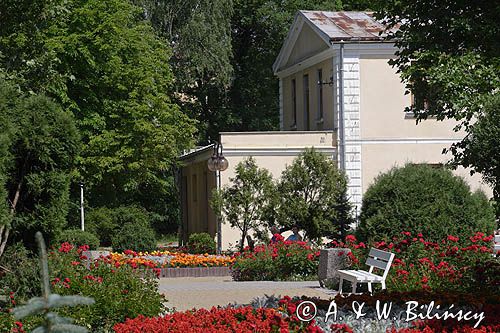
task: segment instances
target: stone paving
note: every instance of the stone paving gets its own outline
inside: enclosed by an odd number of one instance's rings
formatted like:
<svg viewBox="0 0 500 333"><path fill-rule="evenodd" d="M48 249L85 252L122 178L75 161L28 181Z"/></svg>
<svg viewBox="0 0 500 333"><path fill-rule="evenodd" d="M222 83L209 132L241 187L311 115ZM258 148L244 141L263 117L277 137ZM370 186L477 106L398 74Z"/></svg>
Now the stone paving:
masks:
<svg viewBox="0 0 500 333"><path fill-rule="evenodd" d="M256 297L265 295L298 296L303 295L325 299L332 298L336 292L321 288L318 281L290 282L256 281L251 281L239 282L233 281L231 277L225 276L226 277L168 278L160 278L159 292L165 295L168 301L166 306L180 311L195 308L210 308L213 306L222 306L232 303L246 304Z"/></svg>

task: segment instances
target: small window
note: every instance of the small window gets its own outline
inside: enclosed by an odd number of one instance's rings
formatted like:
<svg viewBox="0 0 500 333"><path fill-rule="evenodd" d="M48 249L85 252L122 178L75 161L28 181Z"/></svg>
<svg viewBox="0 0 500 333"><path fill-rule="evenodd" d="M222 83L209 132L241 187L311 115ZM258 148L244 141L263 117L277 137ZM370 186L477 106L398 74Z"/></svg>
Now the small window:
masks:
<svg viewBox="0 0 500 333"><path fill-rule="evenodd" d="M310 97L309 92L310 94L309 87L309 74L308 76L307 74L303 76L303 98L304 106L303 104L304 118L304 128L306 131L310 130L309 118L310 110Z"/></svg>
<svg viewBox="0 0 500 333"><path fill-rule="evenodd" d="M192 198L193 202L197 202L198 200L198 192L197 175L195 174L193 175L192 176Z"/></svg>
<svg viewBox="0 0 500 333"><path fill-rule="evenodd" d="M296 80L294 79L292 79L291 83L292 87L291 85L292 92L291 90L292 96L292 118L293 122L291 126L293 128L291 129L296 129L297 119L297 107L296 84Z"/></svg>
<svg viewBox="0 0 500 333"><path fill-rule="evenodd" d="M318 69L317 74L318 83L317 87L318 91L318 106L317 121L319 121L319 122L323 120L323 83L322 85L323 80L322 69Z"/></svg>

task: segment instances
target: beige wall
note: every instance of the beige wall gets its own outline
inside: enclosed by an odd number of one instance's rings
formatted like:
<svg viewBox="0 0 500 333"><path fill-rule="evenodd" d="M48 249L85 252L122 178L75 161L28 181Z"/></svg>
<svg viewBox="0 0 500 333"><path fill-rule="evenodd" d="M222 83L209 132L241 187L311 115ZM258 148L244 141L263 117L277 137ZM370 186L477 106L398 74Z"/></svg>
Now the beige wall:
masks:
<svg viewBox="0 0 500 333"><path fill-rule="evenodd" d="M386 143L383 144L366 144L362 146L362 187L364 193L369 186L379 174L387 171L395 166L403 166L407 163L445 163L449 158L449 156L441 154L443 148L447 146L446 144L430 143L425 144L397 143L390 144ZM492 195L491 188L482 182L480 175L476 174L470 177L469 170L461 168L453 172L455 174L461 176L468 182L474 192L477 189L483 190L490 198Z"/></svg>
<svg viewBox="0 0 500 333"><path fill-rule="evenodd" d="M322 69L323 82L329 82L330 78L333 74L333 70L332 57L317 64L299 71L287 77L283 78L283 114L284 130L291 130L293 123L292 80L296 79L297 130L306 130L306 124L304 118L304 93L303 78L306 73L309 77L309 130L316 130L333 129L333 95L334 87L329 85L323 85L323 122L318 122L319 87L317 83L318 79L318 70Z"/></svg>
<svg viewBox="0 0 500 333"><path fill-rule="evenodd" d="M360 61L360 79L361 139L400 138L462 138L464 133L457 133L452 130L456 122L450 120L442 121L431 119L426 120L416 125L414 118L405 116L404 109L410 105L410 95L405 95L405 87L395 69L388 64L389 57L375 57L361 56Z"/></svg>
<svg viewBox="0 0 500 333"><path fill-rule="evenodd" d="M293 65L301 61L326 49L329 47L324 40L319 37L317 33L313 31L311 27L306 23L304 23L303 27L298 37L290 54L289 58L287 62L286 67Z"/></svg>

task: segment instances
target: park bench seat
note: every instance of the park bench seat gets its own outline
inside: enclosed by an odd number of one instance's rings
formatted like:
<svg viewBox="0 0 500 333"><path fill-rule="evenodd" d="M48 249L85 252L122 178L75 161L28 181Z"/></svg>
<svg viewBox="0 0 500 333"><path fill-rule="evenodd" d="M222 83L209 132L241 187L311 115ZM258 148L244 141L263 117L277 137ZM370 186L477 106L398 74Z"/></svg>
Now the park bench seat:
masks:
<svg viewBox="0 0 500 333"><path fill-rule="evenodd" d="M343 280L347 280L351 282L352 286L352 293L356 294L356 288L358 283L367 283L369 292L372 293L372 283L379 283L382 285L382 289L386 289L385 281L395 255L392 253L372 248L369 253L366 263L370 267L368 271L362 270L338 270L340 280L339 289L339 293L342 294L342 290ZM373 273L374 268L378 268L384 272L380 275Z"/></svg>

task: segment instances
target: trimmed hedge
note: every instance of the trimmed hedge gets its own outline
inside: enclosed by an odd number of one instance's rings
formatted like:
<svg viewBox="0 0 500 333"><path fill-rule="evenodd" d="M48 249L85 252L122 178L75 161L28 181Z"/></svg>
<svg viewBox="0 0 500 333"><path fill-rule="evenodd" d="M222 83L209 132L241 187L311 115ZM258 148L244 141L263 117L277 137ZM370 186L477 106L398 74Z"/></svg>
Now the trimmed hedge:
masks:
<svg viewBox="0 0 500 333"><path fill-rule="evenodd" d="M387 172L378 176L373 184L369 187L364 196L361 212L361 222L356 232L359 239L363 241L389 239L400 235L401 231L407 231L415 235L421 232L426 239L433 241L444 239L449 235L457 236L466 238L478 231L490 234L494 230L495 224L494 210L483 192L472 193L469 186L462 178L453 175L451 171L443 168L438 169L423 165L409 164L401 168L394 168Z"/></svg>

